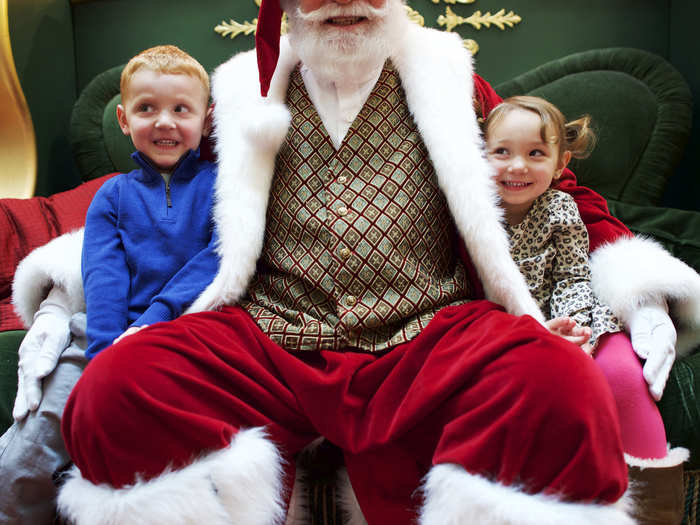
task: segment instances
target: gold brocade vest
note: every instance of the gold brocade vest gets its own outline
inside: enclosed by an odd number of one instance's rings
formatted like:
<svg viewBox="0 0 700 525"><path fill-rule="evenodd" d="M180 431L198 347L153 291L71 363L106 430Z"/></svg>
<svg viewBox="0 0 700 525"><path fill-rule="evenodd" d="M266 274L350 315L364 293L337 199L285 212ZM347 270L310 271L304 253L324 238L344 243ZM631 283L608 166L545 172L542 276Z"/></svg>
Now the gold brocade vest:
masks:
<svg viewBox="0 0 700 525"><path fill-rule="evenodd" d="M242 305L272 340L287 350L354 349L377 352L410 340L422 330L441 307L464 302L470 295L466 272L452 248L453 223L427 151L409 111L398 75L388 61L375 87L337 151L307 93L298 66L292 74L286 100L293 116L290 129L278 154L267 211L265 241L257 272Z"/></svg>

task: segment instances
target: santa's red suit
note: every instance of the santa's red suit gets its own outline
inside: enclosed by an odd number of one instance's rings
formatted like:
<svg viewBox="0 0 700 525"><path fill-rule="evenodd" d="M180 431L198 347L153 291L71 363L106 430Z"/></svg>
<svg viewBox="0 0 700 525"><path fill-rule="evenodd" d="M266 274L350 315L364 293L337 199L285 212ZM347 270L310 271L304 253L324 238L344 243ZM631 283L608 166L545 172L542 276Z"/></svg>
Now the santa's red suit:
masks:
<svg viewBox="0 0 700 525"><path fill-rule="evenodd" d="M294 454L321 435L343 449L348 473L367 523L409 523L419 515L422 524L469 523L632 523L624 504L627 479L612 396L599 370L579 349L547 333L531 316L514 317L488 300L455 303L438 309L419 334L380 351L288 351L262 331L245 309L231 305L244 298L265 246L269 194L275 190L276 157L285 140L291 140L287 93L298 59L285 39L268 98L260 98L255 54L241 53L219 68L213 78L219 172L215 213L221 241L219 274L190 310L213 309L147 328L103 352L88 366L71 397L64 416L64 438L77 467L58 498L62 513L77 523L122 523L139 516L143 523L275 523L285 518L285 498L294 475ZM510 313L539 316L511 262L480 143L472 99L486 112L499 100L488 84L472 74L470 57L455 36L411 25L390 59L457 230L472 258L466 263L480 279L486 297L505 306ZM576 185L571 173L560 185L575 196L594 248L606 243L605 256L614 263L593 278L617 272L609 297L623 319L632 305L682 289L682 282L642 285L626 271L640 264L639 250L650 267L685 267L652 242L631 238L626 228L610 216L602 197ZM18 273L16 299L22 313L29 320L47 286L58 282L70 291L80 309L80 276L76 262L63 255L45 265L57 253L79 254L80 234L60 238L30 255Z"/></svg>

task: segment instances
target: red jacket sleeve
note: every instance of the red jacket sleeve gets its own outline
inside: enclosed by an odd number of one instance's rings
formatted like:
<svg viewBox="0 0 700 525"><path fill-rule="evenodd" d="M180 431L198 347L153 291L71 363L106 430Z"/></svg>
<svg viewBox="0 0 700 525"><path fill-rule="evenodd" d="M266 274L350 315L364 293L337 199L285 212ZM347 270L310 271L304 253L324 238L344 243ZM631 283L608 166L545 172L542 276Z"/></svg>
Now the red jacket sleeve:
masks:
<svg viewBox="0 0 700 525"><path fill-rule="evenodd" d="M589 252L593 251L602 244L613 242L623 236L631 235L630 230L620 221L610 214L606 201L602 196L590 189L577 184L575 175L567 168L563 173L556 188L566 192L574 197L581 216L587 228L589 236Z"/></svg>

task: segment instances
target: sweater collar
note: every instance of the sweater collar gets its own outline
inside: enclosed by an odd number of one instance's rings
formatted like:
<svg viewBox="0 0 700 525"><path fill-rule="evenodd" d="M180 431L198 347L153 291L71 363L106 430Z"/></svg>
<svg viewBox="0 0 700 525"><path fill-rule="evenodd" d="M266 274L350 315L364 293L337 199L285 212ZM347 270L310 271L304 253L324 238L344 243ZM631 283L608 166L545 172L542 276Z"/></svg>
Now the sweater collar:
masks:
<svg viewBox="0 0 700 525"><path fill-rule="evenodd" d="M195 150L190 150L179 159L172 171L172 175L171 180L179 179L184 180L192 178L197 172L195 167L200 157L200 149L198 148ZM159 169L155 166L149 158L140 151L136 150L130 157L142 168L143 180L149 181L162 180L161 173Z"/></svg>

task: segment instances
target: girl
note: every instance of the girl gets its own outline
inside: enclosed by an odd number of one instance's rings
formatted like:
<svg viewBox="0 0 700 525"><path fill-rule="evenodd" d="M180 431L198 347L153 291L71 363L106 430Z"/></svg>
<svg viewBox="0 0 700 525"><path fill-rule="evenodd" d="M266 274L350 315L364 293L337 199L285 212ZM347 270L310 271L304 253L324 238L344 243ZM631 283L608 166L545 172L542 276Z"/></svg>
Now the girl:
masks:
<svg viewBox="0 0 700 525"><path fill-rule="evenodd" d="M629 466L647 467L679 466L687 457L687 450L678 448L668 452L664 424L642 374L642 366L633 349L629 339L610 310L595 299L591 288L588 261L588 236L574 200L567 194L554 189L552 185L561 175L571 158L585 158L590 152L596 140L588 116L568 123L558 109L544 99L528 96L507 98L489 114L484 126L488 158L494 169L506 221L506 229L511 239L511 253L526 279L534 297L547 318L549 329L580 345L594 357L608 380L616 400L621 426L623 446Z"/></svg>

